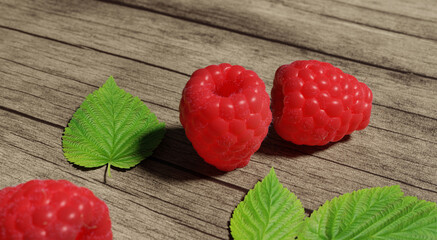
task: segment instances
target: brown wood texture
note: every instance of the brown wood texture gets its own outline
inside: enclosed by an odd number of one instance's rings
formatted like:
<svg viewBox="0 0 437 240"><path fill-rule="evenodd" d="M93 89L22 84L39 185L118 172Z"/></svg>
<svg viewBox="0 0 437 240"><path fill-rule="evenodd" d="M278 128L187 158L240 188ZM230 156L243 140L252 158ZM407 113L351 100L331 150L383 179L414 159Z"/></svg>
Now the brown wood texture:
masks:
<svg viewBox="0 0 437 240"><path fill-rule="evenodd" d="M239 30L256 35L261 34L266 38L271 38L276 30L284 32L293 31L286 28L296 25L292 22L285 22L285 25L277 26L272 29L256 29L260 19L271 18L283 20L284 16L276 16L276 11L269 11L273 9L281 9L288 12L283 15L297 15L294 19L299 19L299 23L305 22L302 27L312 28L311 24L312 18L336 20L337 24L343 22L343 24L352 23L347 26L360 30L360 25L368 29L372 28L432 40L436 40L437 29L435 29L437 5L434 0L426 1L401 1L397 0L381 1L321 0L307 1L303 0L285 1L270 1L266 0L258 1L233 1L229 0L212 3L186 4L193 0L174 0L162 2L150 0L104 0L110 2L162 12L171 15L198 21L207 21L213 25L220 26L235 30ZM229 14L229 10L221 11L225 9L234 8L243 7L241 19L236 19ZM292 44L300 44L284 37L283 41ZM348 37L356 38L361 35L353 35ZM242 19L249 24L244 24L239 21ZM263 5L266 9L256 8ZM244 15L251 17L244 20ZM243 29L249 25L251 29ZM248 9L242 6L250 6ZM239 11L237 8L232 11Z"/></svg>
<svg viewBox="0 0 437 240"><path fill-rule="evenodd" d="M326 1L322 0L312 1L299 0L295 1L249 0L200 1L190 0L172 0L163 2L150 0L107 0L112 2L142 9L152 10L171 16L202 23L253 36L337 57L364 64L405 72L437 78L437 70L432 67L437 60L437 49L435 42L437 34L435 18L418 19L400 14L393 14L335 1ZM424 1L421 6L428 6L430 10L437 8L435 3L427 5ZM390 3L381 4L389 9ZM375 9L382 8L376 4L368 4L375 5ZM417 1L412 7L421 3ZM396 8L392 11L400 10Z"/></svg>
<svg viewBox="0 0 437 240"><path fill-rule="evenodd" d="M298 196L309 213L331 197L362 188L399 184L405 193L430 201L437 201L437 70L437 25L436 6L425 1L412 2L402 1L394 7L386 3L371 3L364 1L314 1L311 5L303 1L207 1L171 0L167 1L131 0L103 2L97 1L29 1L0 0L0 188L39 178L67 179L92 190L109 205L115 239L229 239L228 222L234 209L250 188L274 166L281 182ZM284 141L271 129L261 148L252 158L248 166L228 173L222 173L202 161L186 138L178 118L178 106L182 90L191 73L198 68L223 62L238 64L255 71L265 82L269 93L272 87L274 71L281 65L300 59L316 59L330 62L369 85L374 94L371 123L365 130L354 133L341 142L322 147L297 146ZM141 99L167 126L166 137L152 156L133 169L126 171L113 171L113 176L103 183L104 168L84 170L68 163L63 156L61 142L63 129L86 96L103 84L109 75L113 75L119 86Z"/></svg>

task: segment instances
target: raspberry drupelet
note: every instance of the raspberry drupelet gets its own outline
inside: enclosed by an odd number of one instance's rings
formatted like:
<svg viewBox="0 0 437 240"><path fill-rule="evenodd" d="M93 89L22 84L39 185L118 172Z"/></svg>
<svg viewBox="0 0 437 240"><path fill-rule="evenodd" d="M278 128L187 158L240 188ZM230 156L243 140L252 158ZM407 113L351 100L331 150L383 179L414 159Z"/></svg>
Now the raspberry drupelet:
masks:
<svg viewBox="0 0 437 240"><path fill-rule="evenodd" d="M300 145L324 145L330 142L335 142L356 130L362 130L369 124L373 97L371 90L363 83L358 81L354 76L344 73L339 69L328 63L312 60L296 61L290 64L279 67L275 74L274 85L271 92L272 100L273 121L276 132L284 139Z"/></svg>
<svg viewBox="0 0 437 240"><path fill-rule="evenodd" d="M255 72L246 69L240 66L223 63L219 65L212 65L194 72L184 88L180 105L180 121L184 128L186 135L199 155L208 163L223 171L229 171L246 166L252 156L259 148L268 131L272 118L272 114L270 110L270 100L264 83Z"/></svg>
<svg viewBox="0 0 437 240"><path fill-rule="evenodd" d="M111 240L113 237L111 229L111 222L107 206L103 201L99 199L88 189L83 187L79 187L66 180L32 180L14 187L6 187L0 191L0 239L34 240Z"/></svg>

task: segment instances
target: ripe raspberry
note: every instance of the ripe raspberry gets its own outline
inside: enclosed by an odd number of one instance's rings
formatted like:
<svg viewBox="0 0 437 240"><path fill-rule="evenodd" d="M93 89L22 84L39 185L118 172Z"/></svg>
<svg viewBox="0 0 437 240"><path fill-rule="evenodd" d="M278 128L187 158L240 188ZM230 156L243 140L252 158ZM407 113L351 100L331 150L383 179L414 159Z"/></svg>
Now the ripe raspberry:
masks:
<svg viewBox="0 0 437 240"><path fill-rule="evenodd" d="M208 163L223 171L229 171L246 166L252 154L258 150L267 133L272 117L270 109L270 99L265 89L265 85L255 72L247 70L240 66L223 63L219 65L212 65L194 72L184 88L180 105L180 120L185 130L186 135L199 155Z"/></svg>
<svg viewBox="0 0 437 240"><path fill-rule="evenodd" d="M105 240L112 239L111 223L107 206L103 201L99 199L89 190L85 188L76 186L70 182L65 180L32 180L14 187L6 187L0 191L0 239L33 240Z"/></svg>
<svg viewBox="0 0 437 240"><path fill-rule="evenodd" d="M345 73L330 64L313 60L307 61L296 61L290 64L279 67L276 72L272 94L272 107L274 127L277 133L284 139L300 145L324 145L330 142L336 142L354 131L363 129L369 124L372 102L372 92L365 84L357 81L355 77Z"/></svg>

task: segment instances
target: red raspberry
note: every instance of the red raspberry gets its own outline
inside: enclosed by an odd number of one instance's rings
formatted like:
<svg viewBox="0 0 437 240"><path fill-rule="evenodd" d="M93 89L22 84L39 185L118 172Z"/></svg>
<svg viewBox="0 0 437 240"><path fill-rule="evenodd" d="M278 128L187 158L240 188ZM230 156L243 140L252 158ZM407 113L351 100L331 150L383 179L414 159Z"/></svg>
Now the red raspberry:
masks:
<svg viewBox="0 0 437 240"><path fill-rule="evenodd" d="M6 187L0 191L0 239L31 240L105 240L112 239L111 223L107 206L103 201L99 199L89 190L83 187L79 187L66 180L33 180L15 187Z"/></svg>
<svg viewBox="0 0 437 240"><path fill-rule="evenodd" d="M185 130L186 135L199 155L206 161L222 171L229 171L246 166L252 154L258 150L268 131L272 118L270 107L270 99L265 89L265 85L255 72L247 70L240 66L223 63L219 65L212 65L194 72L184 88L180 105L180 120Z"/></svg>
<svg viewBox="0 0 437 240"><path fill-rule="evenodd" d="M373 96L371 91L364 83L358 82L356 78L327 63L314 60L307 61L296 61L288 65L282 65L276 72L272 94L272 108L275 130L282 138L296 144L313 145L324 145L330 142L335 142L356 130L364 129L369 123Z"/></svg>

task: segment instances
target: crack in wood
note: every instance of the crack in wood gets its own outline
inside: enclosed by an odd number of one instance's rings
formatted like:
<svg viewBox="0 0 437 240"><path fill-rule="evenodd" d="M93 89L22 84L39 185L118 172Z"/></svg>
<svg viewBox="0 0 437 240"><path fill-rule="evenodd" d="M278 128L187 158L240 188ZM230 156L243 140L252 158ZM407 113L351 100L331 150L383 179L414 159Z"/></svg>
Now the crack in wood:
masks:
<svg viewBox="0 0 437 240"><path fill-rule="evenodd" d="M390 67L378 65L373 63L347 57L304 46L299 44L288 42L281 40L273 38L269 38L264 36L255 34L250 32L246 32L235 29L214 24L206 21L202 21L193 19L186 17L169 13L138 5L131 4L114 0L98 0L96 1L104 2L116 5L150 12L173 18L207 26L221 30L223 30L242 35L276 43L289 46L298 48L316 53L322 54L328 56L343 60L345 60L365 65L391 71L407 74L414 74L426 78L437 80L437 78L429 75L407 71Z"/></svg>

